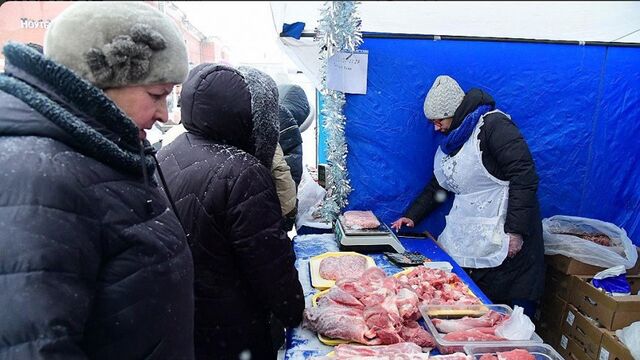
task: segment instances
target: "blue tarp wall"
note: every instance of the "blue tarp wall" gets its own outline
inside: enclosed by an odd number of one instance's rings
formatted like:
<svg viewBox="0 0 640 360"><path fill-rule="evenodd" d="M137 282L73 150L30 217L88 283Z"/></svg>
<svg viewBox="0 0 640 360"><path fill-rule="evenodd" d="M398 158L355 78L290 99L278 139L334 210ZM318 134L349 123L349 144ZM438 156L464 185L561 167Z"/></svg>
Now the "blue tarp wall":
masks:
<svg viewBox="0 0 640 360"><path fill-rule="evenodd" d="M475 86L492 94L499 108L510 115L523 134L532 152L540 180L538 194L543 218L558 214L595 218L622 226L636 245L640 245L640 48L541 43L503 42L467 40L445 40L366 38L361 48L369 51L367 95L348 95L344 112L347 118L345 131L349 150L347 164L353 189L347 209L371 209L382 221L389 223L401 216L432 177L433 158L439 136L423 115L423 101L434 79L441 74L447 74L456 79L465 91ZM419 224L418 230L426 229L438 235L444 227L444 216L451 207L451 196L445 204ZM319 163L326 163L326 130L319 125Z"/></svg>

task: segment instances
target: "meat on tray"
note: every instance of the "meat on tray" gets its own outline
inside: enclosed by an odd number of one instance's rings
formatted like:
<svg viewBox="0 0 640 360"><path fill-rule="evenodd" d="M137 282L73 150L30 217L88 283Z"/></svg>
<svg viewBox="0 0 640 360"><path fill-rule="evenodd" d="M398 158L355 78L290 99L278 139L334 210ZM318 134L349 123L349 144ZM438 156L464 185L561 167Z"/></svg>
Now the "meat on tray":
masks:
<svg viewBox="0 0 640 360"><path fill-rule="evenodd" d="M488 353L481 356L479 360L535 360L536 357L534 355L523 349L514 349L514 350L503 352L498 352L495 354Z"/></svg>
<svg viewBox="0 0 640 360"><path fill-rule="evenodd" d="M585 240L587 240L603 246L612 246L611 239L607 235L600 233L582 233L562 232L558 232L557 234L569 235L579 237Z"/></svg>
<svg viewBox="0 0 640 360"><path fill-rule="evenodd" d="M365 257L356 255L345 255L343 256L332 256L324 258L320 263L319 272L321 277L328 280L337 280L348 277L359 278L366 269L367 265L367 260Z"/></svg>
<svg viewBox="0 0 640 360"><path fill-rule="evenodd" d="M411 290L416 293L422 303L432 305L465 304L479 304L480 300L476 297L470 294L469 289L456 274L438 269L432 269L422 266L418 266L407 274L401 275L398 279L402 286Z"/></svg>
<svg viewBox="0 0 640 360"><path fill-rule="evenodd" d="M328 293L318 299L316 307L305 309L303 326L327 337L347 340L369 345L386 345L410 341L422 347L432 347L436 344L430 334L415 321L421 317L417 306L419 301L418 296L409 289L403 287L395 277L387 276L380 268L372 267L364 272L360 278L347 278L337 281L335 286L330 289Z"/></svg>
<svg viewBox="0 0 640 360"><path fill-rule="evenodd" d="M345 344L341 344L335 347L334 349L336 357L340 358L345 357L378 357L394 355L419 354L423 353L421 347L411 342L403 342L395 344L389 345L368 346Z"/></svg>
<svg viewBox="0 0 640 360"><path fill-rule="evenodd" d="M444 333L449 333L483 327L493 327L502 323L508 318L508 315L491 310L490 309L487 313L479 317L470 317L466 316L460 319L443 319L433 318L431 320L439 332Z"/></svg>
<svg viewBox="0 0 640 360"><path fill-rule="evenodd" d="M374 229L379 227L380 223L377 218L372 211L347 211L343 214L344 218L344 226L350 229Z"/></svg>
<svg viewBox="0 0 640 360"><path fill-rule="evenodd" d="M467 342L476 341L503 341L508 340L496 335L495 332L495 327L480 327L466 330L458 331L451 332L444 335L443 339L449 341L463 341Z"/></svg>

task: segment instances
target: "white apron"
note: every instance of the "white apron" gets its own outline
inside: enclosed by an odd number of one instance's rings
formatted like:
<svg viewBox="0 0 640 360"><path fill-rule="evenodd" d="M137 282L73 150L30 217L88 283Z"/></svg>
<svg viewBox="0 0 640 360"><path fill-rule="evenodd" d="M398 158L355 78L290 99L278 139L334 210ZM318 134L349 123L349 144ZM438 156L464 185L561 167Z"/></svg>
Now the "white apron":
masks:
<svg viewBox="0 0 640 360"><path fill-rule="evenodd" d="M470 268L487 268L499 266L507 256L508 251L509 237L503 232L507 209L509 182L500 180L491 175L483 165L478 137L485 115L500 111L494 110L481 117L472 134L455 156L445 155L439 147L434 158L434 174L442 187L455 194L452 208L446 219L446 226L438 238L438 243L460 266Z"/></svg>

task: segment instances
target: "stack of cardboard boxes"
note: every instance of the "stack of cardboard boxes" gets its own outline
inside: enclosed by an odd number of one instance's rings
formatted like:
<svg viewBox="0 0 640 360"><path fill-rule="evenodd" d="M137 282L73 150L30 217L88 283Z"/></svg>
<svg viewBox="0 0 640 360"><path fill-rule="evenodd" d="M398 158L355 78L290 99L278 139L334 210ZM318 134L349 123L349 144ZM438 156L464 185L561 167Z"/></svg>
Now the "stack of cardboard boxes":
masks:
<svg viewBox="0 0 640 360"><path fill-rule="evenodd" d="M535 317L536 329L545 342L551 345L567 360L633 360L629 351L615 336L615 330L623 328L640 319L640 296L636 295L612 297L593 287L590 282L594 274L605 269L592 266L561 255L546 256L547 267L545 291L539 310ZM627 277L632 289L632 294L637 294L640 288L640 260L635 267L627 270Z"/></svg>

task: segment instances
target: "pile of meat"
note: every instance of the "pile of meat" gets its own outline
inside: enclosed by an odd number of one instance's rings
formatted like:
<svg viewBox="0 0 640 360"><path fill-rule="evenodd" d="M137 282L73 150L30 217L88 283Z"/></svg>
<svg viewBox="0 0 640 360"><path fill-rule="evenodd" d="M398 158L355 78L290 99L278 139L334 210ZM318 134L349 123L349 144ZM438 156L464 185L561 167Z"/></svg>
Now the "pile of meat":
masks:
<svg viewBox="0 0 640 360"><path fill-rule="evenodd" d="M432 336L416 322L421 316L418 309L419 298L416 293L406 288L395 278L391 276L387 277L383 271L375 266L364 272L360 278L347 278L337 281L335 286L330 289L328 293L318 299L318 307L305 308L303 326L324 336L335 339L342 339L369 345L395 344L402 342L411 342L424 347L431 347L435 345Z"/></svg>
<svg viewBox="0 0 640 360"><path fill-rule="evenodd" d="M377 218L372 211L346 211L343 215L344 220L343 225L349 229L373 229L377 228L381 225Z"/></svg>
<svg viewBox="0 0 640 360"><path fill-rule="evenodd" d="M345 255L343 256L332 256L325 258L320 262L319 271L320 275L323 279L334 280L350 277L355 278L359 278L367 268L367 260L365 257L356 255Z"/></svg>
<svg viewBox="0 0 640 360"><path fill-rule="evenodd" d="M592 242L600 245L607 246L612 246L611 239L607 235L600 233L580 233L564 232L560 232L556 234L570 235L578 237Z"/></svg>
<svg viewBox="0 0 640 360"><path fill-rule="evenodd" d="M534 355L523 349L515 349L510 351L504 352L498 352L494 354L490 353L482 355L479 360L535 360L536 357Z"/></svg>
<svg viewBox="0 0 640 360"><path fill-rule="evenodd" d="M438 269L432 269L422 266L418 266L408 273L398 277L398 281L403 288L409 289L416 293L422 303L432 305L446 305L453 304L460 305L481 304L480 300L471 294L469 289L455 273L448 272Z"/></svg>
<svg viewBox="0 0 640 360"><path fill-rule="evenodd" d="M479 317L464 317L460 319L444 319L432 318L431 321L439 332L444 334L443 339L447 341L456 342L481 341L505 341L506 339L495 334L496 327L508 319L509 315L499 313L490 309L487 313ZM442 347L438 349L443 353L449 353L461 350L461 347Z"/></svg>
<svg viewBox="0 0 640 360"><path fill-rule="evenodd" d="M448 360L471 360L471 357L462 353L458 353L449 355L431 356L427 353L423 353L421 347L413 343L406 342L391 345L369 346L342 344L335 347L335 357L315 357L314 360L347 360L363 359L394 359L419 360L423 359Z"/></svg>

